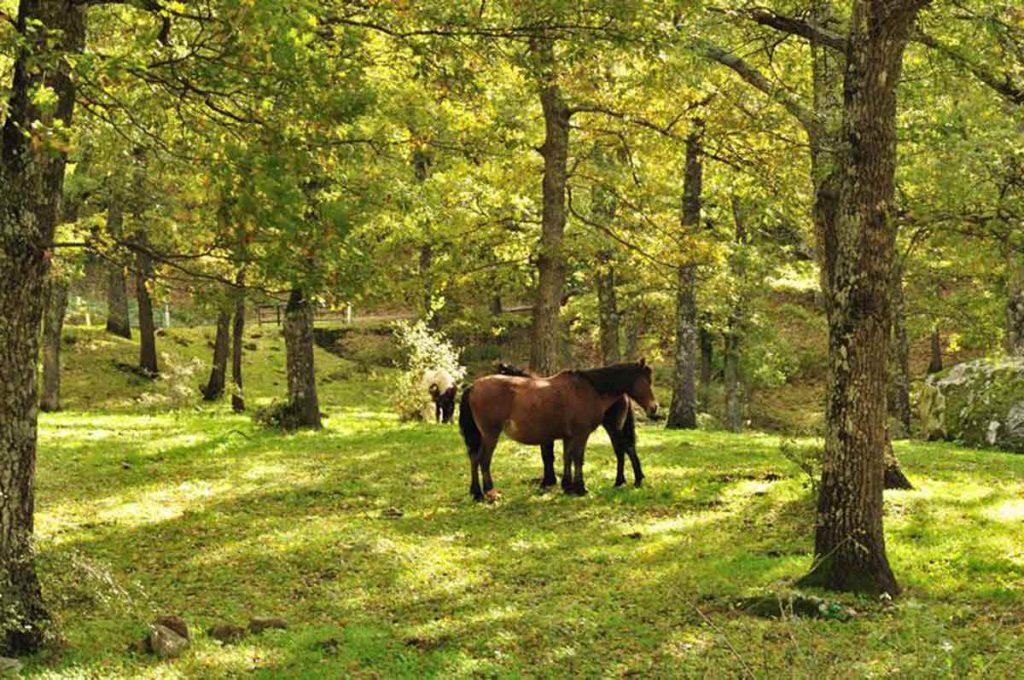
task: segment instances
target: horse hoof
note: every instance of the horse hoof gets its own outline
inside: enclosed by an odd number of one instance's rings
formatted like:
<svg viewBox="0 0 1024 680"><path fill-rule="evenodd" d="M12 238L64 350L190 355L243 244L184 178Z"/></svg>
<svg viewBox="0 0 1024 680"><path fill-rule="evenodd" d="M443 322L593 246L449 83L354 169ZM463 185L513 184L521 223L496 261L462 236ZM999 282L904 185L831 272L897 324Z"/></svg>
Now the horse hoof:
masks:
<svg viewBox="0 0 1024 680"><path fill-rule="evenodd" d="M624 478L620 480L616 480L614 484L615 487L618 488L624 486L626 482Z"/></svg>

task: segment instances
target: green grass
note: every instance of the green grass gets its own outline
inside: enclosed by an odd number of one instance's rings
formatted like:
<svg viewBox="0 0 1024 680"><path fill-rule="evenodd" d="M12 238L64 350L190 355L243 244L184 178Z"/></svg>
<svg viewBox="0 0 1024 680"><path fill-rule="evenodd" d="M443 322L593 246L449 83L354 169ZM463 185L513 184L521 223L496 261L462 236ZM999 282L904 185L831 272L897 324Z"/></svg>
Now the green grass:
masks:
<svg viewBox="0 0 1024 680"><path fill-rule="evenodd" d="M614 459L604 435L596 435L588 452L586 499L538 492L539 452L504 441L496 453L494 473L503 497L495 504L474 504L468 497L468 465L455 427L399 423L387 410L383 376L323 383L326 431L281 435L254 429L249 420L220 406L164 412L152 399L140 413L133 395L166 386L110 384L124 376L94 368L132 348L84 331L69 358L68 403L77 409L42 417L37 526L43 575L65 643L33 659L27 672L42 677L308 677L731 676L750 672L757 676L1014 676L1024 664L1019 644L1024 619L1024 457L934 444L901 444L896 449L917 490L885 495L890 560L907 592L892 605L864 598L828 596L859 612L853 620L761 619L736 609L740 597L789 592L810 564L814 513L804 474L780 456L775 436L641 429L639 446L649 484L641 489L613 489ZM181 614L197 633L191 649L180 660L164 661L126 651L158 614ZM269 400L284 357L265 326L260 352L250 353L251 400ZM202 633L216 622L244 623L253 615L284 616L291 625L225 647ZM196 332L178 331L193 344L175 349L177 361L207 352ZM321 374L347 370L343 360L317 353Z"/></svg>

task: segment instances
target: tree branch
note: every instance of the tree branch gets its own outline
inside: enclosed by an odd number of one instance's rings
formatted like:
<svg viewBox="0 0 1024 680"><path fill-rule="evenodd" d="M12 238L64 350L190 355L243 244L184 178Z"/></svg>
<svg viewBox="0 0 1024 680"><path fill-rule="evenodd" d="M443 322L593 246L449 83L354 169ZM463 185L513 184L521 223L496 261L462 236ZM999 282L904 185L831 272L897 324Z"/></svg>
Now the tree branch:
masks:
<svg viewBox="0 0 1024 680"><path fill-rule="evenodd" d="M769 27L782 32L802 37L816 44L820 44L841 52L845 52L847 48L847 40L841 35L803 19L782 14L763 7L754 7L749 9L738 9L712 8L712 11L720 12L730 16L739 16L763 26Z"/></svg>
<svg viewBox="0 0 1024 680"><path fill-rule="evenodd" d="M811 110L791 94L769 81L763 74L740 57L706 40L699 40L696 44L697 49L709 58L729 68L739 75L742 79L781 105L800 122L812 139L819 138L821 131L819 123Z"/></svg>
<svg viewBox="0 0 1024 680"><path fill-rule="evenodd" d="M975 78L1011 103L1018 106L1024 105L1024 87L1017 85L1009 72L999 73L989 70L958 51L954 48L941 42L921 29L918 29L913 36L913 40L939 52L972 73Z"/></svg>

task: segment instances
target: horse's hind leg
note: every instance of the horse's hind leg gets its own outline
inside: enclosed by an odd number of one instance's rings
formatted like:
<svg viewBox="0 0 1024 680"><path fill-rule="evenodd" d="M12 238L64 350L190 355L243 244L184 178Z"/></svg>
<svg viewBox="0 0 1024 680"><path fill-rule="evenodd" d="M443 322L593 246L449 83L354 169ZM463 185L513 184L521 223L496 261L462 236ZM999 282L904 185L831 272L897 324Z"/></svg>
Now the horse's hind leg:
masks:
<svg viewBox="0 0 1024 680"><path fill-rule="evenodd" d="M471 473L471 479L470 492L475 501L479 501L483 499L479 477L480 461L480 449L470 455Z"/></svg>
<svg viewBox="0 0 1024 680"><path fill-rule="evenodd" d="M572 457L570 451L570 445L568 439L563 442L563 472L561 482L561 488L566 493L571 493L573 489L572 468Z"/></svg>
<svg viewBox="0 0 1024 680"><path fill-rule="evenodd" d="M554 486L557 482L554 467L554 441L541 445L541 454L544 470L541 486L543 488Z"/></svg>
<svg viewBox="0 0 1024 680"><path fill-rule="evenodd" d="M611 441L616 458L616 477L614 486L617 487L623 486L626 482L624 471L625 459L625 446L620 434L608 428L608 434Z"/></svg>
<svg viewBox="0 0 1024 680"><path fill-rule="evenodd" d="M587 449L587 437L582 437L575 439L565 439L565 471L566 475L562 477L562 489L565 493L583 496L587 496L587 485L583 479L583 461L584 453ZM572 477L566 485L566 478L568 474L568 466L571 459L573 471Z"/></svg>
<svg viewBox="0 0 1024 680"><path fill-rule="evenodd" d="M480 454L480 463L483 479L483 492L485 495L492 491L494 487L490 470L490 466L497 443L497 438L492 439L485 437L481 445Z"/></svg>

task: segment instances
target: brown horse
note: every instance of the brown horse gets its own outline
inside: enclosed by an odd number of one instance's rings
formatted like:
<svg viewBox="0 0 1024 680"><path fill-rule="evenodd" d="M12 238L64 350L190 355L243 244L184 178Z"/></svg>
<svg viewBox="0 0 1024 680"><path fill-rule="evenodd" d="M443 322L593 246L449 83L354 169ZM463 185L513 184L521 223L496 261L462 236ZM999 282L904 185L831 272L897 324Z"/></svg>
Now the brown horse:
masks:
<svg viewBox="0 0 1024 680"><path fill-rule="evenodd" d="M585 371L565 371L546 378L493 375L478 379L463 393L459 418L461 431L471 462L471 493L477 501L494 488L489 465L502 430L515 441L525 444L547 446L559 439L563 440L563 490L581 495L586 493L583 472L584 453L589 436L602 422L608 409L626 394L653 416L659 407L653 393L651 369L642 358L638 363L619 364ZM483 478L482 490L480 483L481 471Z"/></svg>
<svg viewBox="0 0 1024 680"><path fill-rule="evenodd" d="M645 477L636 450L636 429L632 403L628 396L624 395L612 404L604 414L602 424L611 442L617 463L615 487L625 486L625 459L628 455L632 468L635 487L640 487ZM541 445L541 454L544 472L541 487L546 488L557 484L554 467L554 441ZM533 378L537 375L522 368L502 362L497 365L497 374Z"/></svg>

